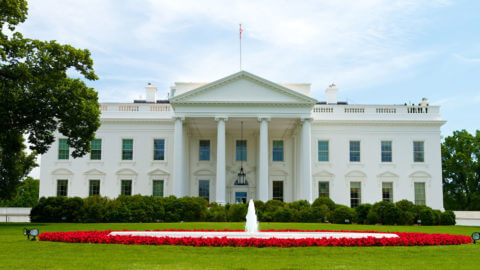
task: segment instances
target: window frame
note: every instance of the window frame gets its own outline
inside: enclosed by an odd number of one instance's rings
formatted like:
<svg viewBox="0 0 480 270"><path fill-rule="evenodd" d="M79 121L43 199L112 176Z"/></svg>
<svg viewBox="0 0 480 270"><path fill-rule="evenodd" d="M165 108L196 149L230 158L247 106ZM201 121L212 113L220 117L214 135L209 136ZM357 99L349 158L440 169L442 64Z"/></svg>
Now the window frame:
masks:
<svg viewBox="0 0 480 270"><path fill-rule="evenodd" d="M318 181L318 198L323 197L330 198L330 181ZM321 192L321 184L326 184L327 186L327 193L326 191L327 196L323 196L321 195L325 193L326 192Z"/></svg>
<svg viewBox="0 0 480 270"><path fill-rule="evenodd" d="M393 163L393 141L391 140L381 140L380 143L380 159L381 163L384 163L389 164ZM386 142L390 143L390 149L389 151L385 150L384 152L384 145L383 147L384 142ZM388 154L389 152L390 156L390 160L389 161L385 161L384 158L384 153Z"/></svg>
<svg viewBox="0 0 480 270"><path fill-rule="evenodd" d="M415 205L426 205L427 200L426 199L426 193L427 195L426 188L426 182L414 182L414 201ZM423 186L423 199L417 199L417 185L420 184ZM423 203L418 203L421 201L423 201Z"/></svg>
<svg viewBox="0 0 480 270"><path fill-rule="evenodd" d="M238 162L247 162L248 148L248 140L246 139L236 139L235 142L235 161ZM238 142L241 142L239 141L244 141L245 143L244 157L242 154L243 160L239 159L239 155Z"/></svg>
<svg viewBox="0 0 480 270"><path fill-rule="evenodd" d="M285 162L285 154L284 156L285 143L283 139L272 139L272 162ZM281 151L275 149L275 142L281 142ZM276 153L281 155L281 160L277 160L275 159Z"/></svg>
<svg viewBox="0 0 480 270"><path fill-rule="evenodd" d="M68 139L66 138L59 138L58 141L58 148L57 159L60 160L69 160L70 154L69 150ZM65 142L66 148L62 148L62 142ZM61 152L63 151L66 151L66 155L65 157L65 152Z"/></svg>
<svg viewBox="0 0 480 270"><path fill-rule="evenodd" d="M100 195L100 179L89 179L89 197L91 196ZM96 182L98 183L98 193L96 194L92 194L93 192L92 187L92 183L93 183Z"/></svg>
<svg viewBox="0 0 480 270"><path fill-rule="evenodd" d="M414 163L418 164L425 163L425 141L423 140L413 140L412 143L413 161ZM416 151L415 148L415 143L422 143L422 151ZM421 153L422 155L422 159L421 161L417 161L416 158L416 153Z"/></svg>
<svg viewBox="0 0 480 270"><path fill-rule="evenodd" d="M350 195L350 207L352 208L356 207L362 203L362 182L360 181L350 181L350 191L349 189ZM357 193L358 195L358 197L353 198L352 195L353 191L351 190L355 187L352 187L352 184L356 183L355 184L359 183L358 184L358 189L359 189ZM359 200L358 201L355 206L353 202L355 200Z"/></svg>
<svg viewBox="0 0 480 270"><path fill-rule="evenodd" d="M394 186L393 182L388 182L382 182L382 201L387 201L392 203L394 202L393 193ZM386 194L385 190L388 189L390 189L389 193L388 191L389 197L388 199L385 199L385 194ZM390 184L390 187L385 187L385 184Z"/></svg>
<svg viewBox="0 0 480 270"><path fill-rule="evenodd" d="M272 200L278 200L284 202L285 195L284 192L284 181L280 180L273 180L272 183ZM275 196L276 194L274 193L279 192L282 194ZM281 185L276 187L276 185L279 185L279 184Z"/></svg>
<svg viewBox="0 0 480 270"><path fill-rule="evenodd" d="M164 138L153 138L152 151L153 149L153 158L152 156L153 161L158 162L164 162L166 159L166 139ZM158 149L158 151L155 147L156 145L155 142L157 141L163 141L163 149ZM163 159L156 159L156 153L157 151L163 154Z"/></svg>
<svg viewBox="0 0 480 270"><path fill-rule="evenodd" d="M208 179L199 179L198 182L198 196L204 198L209 202L210 202L210 180ZM207 193L205 196L204 193L202 191L202 184L204 184L206 183L208 184L206 188L204 186L203 188Z"/></svg>
<svg viewBox="0 0 480 270"><path fill-rule="evenodd" d="M330 141L325 139L318 139L317 142L317 162L320 162L325 163L330 162ZM326 142L327 149L325 150L320 150L320 144L321 142L324 143ZM326 156L327 160L320 160L320 153L326 153Z"/></svg>
<svg viewBox="0 0 480 270"><path fill-rule="evenodd" d="M100 138L96 138L92 140L91 143L90 160L102 160L102 139ZM93 145L94 141L100 141L100 149L94 149ZM99 154L99 158L94 158L94 154L97 153ZM93 152L96 151L98 152Z"/></svg>
<svg viewBox="0 0 480 270"><path fill-rule="evenodd" d="M352 163L357 164L362 162L361 151L362 147L361 146L361 140L355 139L351 139L353 140L349 140L349 149L348 147L349 155L349 163ZM360 150L356 151L352 151L352 143L354 142L358 142L358 149ZM358 152L358 160L352 160L352 153L356 153Z"/></svg>
<svg viewBox="0 0 480 270"><path fill-rule="evenodd" d="M201 139L199 140L198 141L198 147L199 153L198 160L203 162L207 162L211 161L211 152L212 144L210 139ZM208 142L208 150L206 149L202 149L202 142ZM202 158L202 153L208 153L208 158L206 159Z"/></svg>
<svg viewBox="0 0 480 270"><path fill-rule="evenodd" d="M163 179L153 179L152 182L152 196L154 197L161 198L165 197L165 180ZM161 195L156 194L155 184L157 183L161 183Z"/></svg>
<svg viewBox="0 0 480 270"><path fill-rule="evenodd" d="M128 196L132 196L133 194L133 180L131 179L121 179L120 186L120 195ZM130 186L130 194L126 194L126 192L124 192L124 183L126 183L129 182Z"/></svg>
<svg viewBox="0 0 480 270"><path fill-rule="evenodd" d="M57 184L56 193L57 197L61 197L60 196L64 197L68 197L68 179L57 179ZM61 188L60 183L65 183L65 187L64 190L59 189ZM62 192L64 191L65 194L61 194L59 193L64 193Z"/></svg>
<svg viewBox="0 0 480 270"><path fill-rule="evenodd" d="M134 159L134 139L132 138L122 138L121 141L121 160L124 161L133 161ZM131 149L124 149L124 142L127 141L131 141ZM129 159L124 159L126 151L131 151L131 158Z"/></svg>

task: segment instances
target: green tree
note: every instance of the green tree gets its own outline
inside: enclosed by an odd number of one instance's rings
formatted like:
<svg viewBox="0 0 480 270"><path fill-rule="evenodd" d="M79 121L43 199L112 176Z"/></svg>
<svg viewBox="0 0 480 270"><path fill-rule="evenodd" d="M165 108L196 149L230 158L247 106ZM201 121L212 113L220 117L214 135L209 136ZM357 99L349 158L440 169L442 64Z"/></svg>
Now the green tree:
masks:
<svg viewBox="0 0 480 270"><path fill-rule="evenodd" d="M21 184L17 187L15 196L10 200L4 201L0 201L0 206L9 207L33 207L38 203L39 199L39 179L34 179L30 177L26 177L25 179L21 181Z"/></svg>
<svg viewBox="0 0 480 270"><path fill-rule="evenodd" d="M90 142L94 137L94 133L100 125L97 93L80 79L94 80L98 79L93 70L93 62L90 57L90 51L77 49L69 45L63 45L53 41L42 41L24 38L22 34L16 31L16 26L27 19L27 2L23 0L1 0L0 5L0 189L0 198L7 199L14 195L16 187L35 165L35 155L45 153L54 140L54 132L57 130L68 138L68 144L73 148L72 157L81 157L90 151ZM22 136L28 136L28 141L33 152L27 155L25 151L25 142ZM76 78L70 77L66 74L75 74Z"/></svg>
<svg viewBox="0 0 480 270"><path fill-rule="evenodd" d="M475 135L470 134L466 130L454 131L452 136L446 137L442 145L442 166L443 180L444 202L446 209L455 210L480 210L480 165L479 161L480 155L480 130L477 130Z"/></svg>

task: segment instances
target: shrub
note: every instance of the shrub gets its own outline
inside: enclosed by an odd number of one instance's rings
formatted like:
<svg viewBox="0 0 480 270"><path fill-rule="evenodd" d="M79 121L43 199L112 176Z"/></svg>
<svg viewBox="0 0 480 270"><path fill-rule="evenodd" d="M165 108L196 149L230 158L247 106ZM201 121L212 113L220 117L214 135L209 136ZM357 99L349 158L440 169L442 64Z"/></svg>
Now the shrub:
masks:
<svg viewBox="0 0 480 270"><path fill-rule="evenodd" d="M400 212L400 211L396 206L396 205L390 202L386 201L382 201L374 204L369 211L369 212L373 212L375 213L377 218L376 223L381 223L387 225L391 225L398 224L398 219ZM371 224L373 224L375 215L372 214L370 217L369 222ZM368 215L367 214L367 218L368 220Z"/></svg>
<svg viewBox="0 0 480 270"><path fill-rule="evenodd" d="M257 216L257 220L262 221L264 220L263 215L265 207L265 203L263 201L259 200L255 200L254 202L255 210Z"/></svg>
<svg viewBox="0 0 480 270"><path fill-rule="evenodd" d="M419 218L421 221L421 225L434 225L435 219L435 214L433 210L431 208L425 207L419 214Z"/></svg>
<svg viewBox="0 0 480 270"><path fill-rule="evenodd" d="M381 219L378 214L370 209L370 210L367 215L366 222L368 224L372 224L372 225L376 224L381 223Z"/></svg>
<svg viewBox="0 0 480 270"><path fill-rule="evenodd" d="M456 223L456 217L453 211L449 210L447 210L441 214L440 223L442 225L455 225Z"/></svg>
<svg viewBox="0 0 480 270"><path fill-rule="evenodd" d="M286 207L281 207L283 208L277 208L273 213L273 221L276 222L291 222L292 220L292 211L290 208Z"/></svg>
<svg viewBox="0 0 480 270"><path fill-rule="evenodd" d="M242 203L236 203L238 204L234 204L230 205L228 212L228 220L234 222L236 222L245 221L247 212L247 205Z"/></svg>
<svg viewBox="0 0 480 270"><path fill-rule="evenodd" d="M433 225L440 225L441 223L441 218L442 212L439 210L432 210L434 215L434 220Z"/></svg>
<svg viewBox="0 0 480 270"><path fill-rule="evenodd" d="M315 222L325 222L330 221L332 212L326 204L323 204L317 207L313 207L311 208L313 215L313 217Z"/></svg>
<svg viewBox="0 0 480 270"><path fill-rule="evenodd" d="M181 206L181 210L180 215L183 221L205 221L207 213L207 208L208 202L204 198L196 197L198 198L192 197L183 197L179 199Z"/></svg>
<svg viewBox="0 0 480 270"><path fill-rule="evenodd" d="M84 213L83 211L84 216L82 218L82 222L105 222L106 220L105 218L107 205L109 201L108 198L95 195L97 196L92 196L84 199Z"/></svg>
<svg viewBox="0 0 480 270"><path fill-rule="evenodd" d="M329 209L331 211L335 210L336 206L334 202L330 198L326 197L319 197L313 202L312 207L319 207L322 205L326 205Z"/></svg>
<svg viewBox="0 0 480 270"><path fill-rule="evenodd" d="M351 223L353 220L355 216L355 211L351 208L346 206L340 205L338 205L332 213L331 216L331 220L333 223L342 224Z"/></svg>
<svg viewBox="0 0 480 270"><path fill-rule="evenodd" d="M266 202L264 206L264 211L262 215L262 221L270 222L275 221L275 212L280 209L284 208L285 205L286 204L281 201L277 200L270 200Z"/></svg>
<svg viewBox="0 0 480 270"><path fill-rule="evenodd" d="M355 209L355 221L360 224L366 224L367 218L368 213L372 206L371 204L359 204Z"/></svg>
<svg viewBox="0 0 480 270"><path fill-rule="evenodd" d="M226 208L221 206L216 203L212 203L208 209L207 212L206 220L208 221L215 222L223 222L227 221L227 214L225 209Z"/></svg>

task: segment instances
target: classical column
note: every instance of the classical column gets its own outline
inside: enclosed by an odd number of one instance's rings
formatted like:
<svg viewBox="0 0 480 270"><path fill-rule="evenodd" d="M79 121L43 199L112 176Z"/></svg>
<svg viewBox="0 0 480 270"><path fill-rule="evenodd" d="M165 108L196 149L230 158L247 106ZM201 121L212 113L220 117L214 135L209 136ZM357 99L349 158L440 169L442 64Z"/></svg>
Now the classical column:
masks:
<svg viewBox="0 0 480 270"><path fill-rule="evenodd" d="M312 188L311 177L312 174L311 171L311 118L302 118L301 140L301 144L300 151L301 149L300 158L300 193L301 199L306 200L312 203L312 193L311 186Z"/></svg>
<svg viewBox="0 0 480 270"><path fill-rule="evenodd" d="M217 122L217 157L216 180L216 193L215 197L217 203L223 205L226 203L225 197L226 187L225 189L226 183L226 163L225 158L226 160L225 154L226 150L225 149L225 123L227 119L226 117L216 117L215 119Z"/></svg>
<svg viewBox="0 0 480 270"><path fill-rule="evenodd" d="M186 189L184 186L184 162L183 153L184 149L183 145L184 141L183 134L183 123L184 117L174 117L174 159L173 182L173 194L177 197L181 197L185 196L184 192Z"/></svg>
<svg viewBox="0 0 480 270"><path fill-rule="evenodd" d="M268 174L269 170L268 165L268 122L270 119L266 117L262 117L258 119L260 123L260 127L259 150L259 173L257 181L257 199L266 202L268 199L268 181L269 183Z"/></svg>

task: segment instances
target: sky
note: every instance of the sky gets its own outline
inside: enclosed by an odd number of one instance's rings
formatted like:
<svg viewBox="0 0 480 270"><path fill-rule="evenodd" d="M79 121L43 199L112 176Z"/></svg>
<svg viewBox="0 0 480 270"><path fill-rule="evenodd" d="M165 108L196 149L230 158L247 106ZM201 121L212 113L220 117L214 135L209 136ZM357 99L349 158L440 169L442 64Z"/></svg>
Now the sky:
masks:
<svg viewBox="0 0 480 270"><path fill-rule="evenodd" d="M339 89L339 99L354 104L390 104L419 103L424 96L429 99L431 105L440 105L442 118L448 122L442 127L442 136L450 136L454 130L465 129L472 133L480 127L480 1L419 0L285 1L218 1L178 0L172 1L136 0L29 0L29 19L17 28L26 37L44 40L53 40L79 48L90 50L98 80L86 83L99 93L100 102L128 102L145 96L144 86L149 82L159 87L158 98L167 98L168 87L179 81L213 81L239 71L239 22L244 30L242 36L242 56L243 69L274 82L285 83L311 83L313 97L321 101L325 99L324 91L333 81Z"/></svg>

